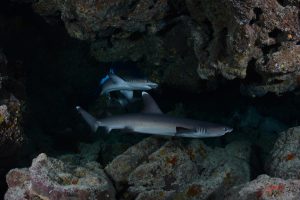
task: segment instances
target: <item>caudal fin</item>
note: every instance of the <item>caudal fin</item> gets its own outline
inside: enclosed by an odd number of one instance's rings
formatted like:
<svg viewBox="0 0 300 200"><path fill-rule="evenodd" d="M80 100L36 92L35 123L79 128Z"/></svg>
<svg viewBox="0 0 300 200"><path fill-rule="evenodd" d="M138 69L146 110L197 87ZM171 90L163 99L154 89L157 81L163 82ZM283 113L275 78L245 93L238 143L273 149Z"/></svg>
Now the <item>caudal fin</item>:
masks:
<svg viewBox="0 0 300 200"><path fill-rule="evenodd" d="M79 106L76 106L76 108L81 115L91 128L94 132L96 132L99 126L100 122L95 118Z"/></svg>

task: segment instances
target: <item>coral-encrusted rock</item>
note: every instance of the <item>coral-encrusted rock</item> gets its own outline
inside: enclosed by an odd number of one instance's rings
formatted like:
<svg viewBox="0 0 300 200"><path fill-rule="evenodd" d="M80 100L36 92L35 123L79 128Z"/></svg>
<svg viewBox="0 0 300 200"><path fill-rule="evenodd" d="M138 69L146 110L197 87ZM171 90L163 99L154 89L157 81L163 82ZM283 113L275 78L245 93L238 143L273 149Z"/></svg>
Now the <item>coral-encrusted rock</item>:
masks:
<svg viewBox="0 0 300 200"><path fill-rule="evenodd" d="M153 137L150 137L131 147L126 151L122 154L118 156L109 164L105 167L105 169L106 173L110 176L115 183L117 189L121 189L122 184L126 184L128 180L127 180L130 173L140 164L147 159L148 155L149 155L156 150L162 145L161 140L158 139Z"/></svg>
<svg viewBox="0 0 300 200"><path fill-rule="evenodd" d="M7 200L15 200L28 199L29 196L28 191L29 193L30 175L29 170L26 168L22 168L24 169L14 169L10 171L9 172L6 176L6 180L9 188L5 195L4 199Z"/></svg>
<svg viewBox="0 0 300 200"><path fill-rule="evenodd" d="M188 155L182 150L178 144L171 142L167 142L166 144L148 157L148 162L140 165L130 174L129 179L129 184L132 185L129 189L132 193L140 193L149 190L156 190L163 189L167 191L173 190L177 190L177 191L185 185L198 179L199 179L199 175L197 171L197 167L195 163L191 161Z"/></svg>
<svg viewBox="0 0 300 200"><path fill-rule="evenodd" d="M5 55L0 50L0 134L0 152L2 152L0 156L0 161L2 157L3 158L13 156L22 145L24 141L24 137L22 129L20 124L21 120L21 102L12 95L7 95L13 93L13 91L6 91L3 87L2 89L3 82L7 77L7 60ZM2 160L0 163L0 169L3 164Z"/></svg>
<svg viewBox="0 0 300 200"><path fill-rule="evenodd" d="M79 144L79 152L76 154L64 154L58 158L64 162L71 163L79 165L83 165L82 164L94 161L97 161L99 154L101 150L101 143L100 141L96 141L96 142L90 144L82 143Z"/></svg>
<svg viewBox="0 0 300 200"><path fill-rule="evenodd" d="M109 199L115 199L115 191L112 184L97 162L89 162L82 166L78 166L62 162L61 160L47 157L46 154L41 154L36 158L34 159L28 173L28 170L23 169L21 170L13 169L7 176L7 181L10 188L9 189L6 195L6 200L15 199L21 195L26 195L31 198L52 199L69 199L73 198L78 199ZM14 194L19 196L13 197ZM16 182L13 180L19 180Z"/></svg>
<svg viewBox="0 0 300 200"><path fill-rule="evenodd" d="M242 88L244 92L250 95L263 95L269 92L280 93L294 89L300 83L296 83L299 76L300 64L300 46L296 44L300 39L300 30L298 14L299 10L294 3L286 2L285 7L279 4L277 0L269 0L265 1L251 0L246 1L236 0L231 1L225 0L187 0L187 5L192 17L200 24L205 24L209 26L211 31L211 41L205 48L201 46L197 48L207 51L196 51L199 62L198 72L199 76L206 79L210 79L220 74L228 79L241 78L246 78L249 84Z"/></svg>
<svg viewBox="0 0 300 200"><path fill-rule="evenodd" d="M191 140L187 143L183 143L179 141L171 141L166 143L151 154L145 159L143 163L138 165L122 176L124 181L119 184L130 184L127 193L138 199L205 199L212 195L218 195L222 196L226 190L235 185L249 181L250 177L250 171L248 163L250 154L250 144L243 142L237 142L229 144L226 148L220 148L212 149L208 147L200 140ZM125 166L130 159L130 155L127 155L124 165L122 160L118 159L118 166ZM128 183L124 182L128 179Z"/></svg>
<svg viewBox="0 0 300 200"><path fill-rule="evenodd" d="M0 49L0 153L0 177L4 177L7 172L18 160L19 152L23 145L25 140L25 138L21 124L22 117L21 108L21 102L12 95L16 91L7 91L7 87L3 87L7 83L6 80L8 79L7 74L8 73L6 56L5 56ZM4 192L2 184L6 184L4 178L0 179L0 193ZM16 88L12 87L8 87L11 88Z"/></svg>
<svg viewBox="0 0 300 200"><path fill-rule="evenodd" d="M174 197L175 191L171 191L155 190L151 190L153 191L149 191L142 193L141 193L134 199L137 200L163 200L170 199L168 200L174 199Z"/></svg>
<svg viewBox="0 0 300 200"><path fill-rule="evenodd" d="M261 200L298 200L300 197L300 180L285 180L278 178L272 178L266 175L261 175L256 179L248 183L232 188L226 195L225 200L256 200L254 199Z"/></svg>
<svg viewBox="0 0 300 200"><path fill-rule="evenodd" d="M17 154L17 150L19 150L23 144L24 142L24 137L22 128L20 123L21 121L21 103L15 97L11 96L11 97L12 98L3 100L4 104L0 106L0 134L1 132L0 139L0 150L2 153L0 157L6 157L11 156ZM0 166L1 168L1 163Z"/></svg>
<svg viewBox="0 0 300 200"><path fill-rule="evenodd" d="M223 193L233 186L239 184L244 183L250 180L250 168L248 163L249 161L251 148L249 143L245 142L235 142L226 146L226 149L218 148L211 151L206 149L207 155L203 162L198 162L198 172L201 172L199 179L186 185L177 193L176 192L175 198L192 199L206 199L212 196L216 196L220 199L223 199ZM200 151L204 151L202 146ZM200 143L199 147L204 145Z"/></svg>
<svg viewBox="0 0 300 200"><path fill-rule="evenodd" d="M70 0L66 1L46 0L41 0L33 3L34 10L48 20L61 17L70 35L76 38L92 41L92 54L101 61L114 62L122 60L141 61L140 65L150 68L148 71L150 76L169 84L173 84L180 80L179 85L187 88L191 85L197 85L197 71L200 78L210 80L219 79L220 75L228 79L246 79L241 88L242 93L252 96L261 96L269 92L278 94L295 89L300 83L300 38L299 9L298 2L294 0L279 1L275 0L197 0L175 1L161 0L157 1L123 0L110 1L106 0L100 1Z"/></svg>
<svg viewBox="0 0 300 200"><path fill-rule="evenodd" d="M281 133L274 146L273 150L271 151L269 160L266 164L267 171L270 175L281 178L286 179L300 179L300 127L289 128L287 131Z"/></svg>
<svg viewBox="0 0 300 200"><path fill-rule="evenodd" d="M159 30L160 25L160 20L167 15L168 5L167 0L153 1L138 1L134 0L122 1L123 0L111 1L108 0L100 1L72 0L68 1L40 0L34 4L34 10L44 16L51 15L56 15L60 11L61 16L70 35L76 38L83 39L94 39L98 37L102 37L109 36L117 30L121 30L127 32L142 32L149 28L154 27Z"/></svg>

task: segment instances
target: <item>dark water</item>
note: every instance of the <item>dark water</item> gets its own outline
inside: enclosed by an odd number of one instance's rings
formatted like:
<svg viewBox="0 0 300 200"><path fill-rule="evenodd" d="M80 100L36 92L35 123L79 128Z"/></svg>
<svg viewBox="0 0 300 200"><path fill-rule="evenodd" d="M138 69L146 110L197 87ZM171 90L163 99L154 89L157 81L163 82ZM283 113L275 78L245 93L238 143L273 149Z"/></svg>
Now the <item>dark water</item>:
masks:
<svg viewBox="0 0 300 200"><path fill-rule="evenodd" d="M30 7L25 5L12 6L6 1L1 1L0 8L0 15L5 21L3 32L0 33L0 45L9 60L9 66L15 66L17 62L22 62L22 67L17 71L25 76L25 92L21 92L16 96L26 101L24 117L25 133L29 139L29 144L25 147L24 154L17 165L11 167L23 167L29 165L33 157L42 152L55 156L69 152L77 152L79 142L90 143L100 138L112 146L116 143L134 144L145 136L115 134L112 136L101 136L92 134L87 126L75 111L75 106L80 105L86 108L93 106L98 98L97 91L99 91L99 81L108 71L111 66L121 73L127 73L134 76L141 76L142 72L136 69L137 63L99 63L90 56L88 43L76 40L69 37L64 28L63 24L50 25L45 23L43 19L32 12ZM164 112L172 111L183 116L227 124L235 128L235 132L222 138L204 140L209 144L223 146L237 137L251 140L264 139L263 132L256 135L247 135L247 131L253 127L241 127L240 124L243 119L243 115L252 107L263 117L269 117L279 121L287 127L299 125L300 97L292 93L283 95L279 97L271 94L263 97L254 99L242 96L239 92L239 81L229 81L217 90L209 92L197 93L189 93L184 90L163 85L151 92ZM262 172L262 165L259 158L253 165L253 176ZM254 154L259 155L265 150L257 144L254 149ZM98 161L105 162L109 161L100 156ZM270 137L275 138L277 134L275 130Z"/></svg>

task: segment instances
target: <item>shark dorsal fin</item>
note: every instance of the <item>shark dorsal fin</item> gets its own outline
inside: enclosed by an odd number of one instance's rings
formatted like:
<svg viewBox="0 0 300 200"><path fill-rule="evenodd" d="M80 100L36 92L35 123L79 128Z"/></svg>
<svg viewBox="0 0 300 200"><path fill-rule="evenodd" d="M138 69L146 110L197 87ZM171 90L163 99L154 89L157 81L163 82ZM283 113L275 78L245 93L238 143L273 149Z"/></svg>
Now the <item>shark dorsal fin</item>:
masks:
<svg viewBox="0 0 300 200"><path fill-rule="evenodd" d="M142 92L142 96L144 104L144 108L142 112L147 113L149 113L162 114L162 112L159 107L151 96L146 92Z"/></svg>
<svg viewBox="0 0 300 200"><path fill-rule="evenodd" d="M123 79L118 76L114 74L109 74L109 77L114 83L119 84L124 84L125 82Z"/></svg>

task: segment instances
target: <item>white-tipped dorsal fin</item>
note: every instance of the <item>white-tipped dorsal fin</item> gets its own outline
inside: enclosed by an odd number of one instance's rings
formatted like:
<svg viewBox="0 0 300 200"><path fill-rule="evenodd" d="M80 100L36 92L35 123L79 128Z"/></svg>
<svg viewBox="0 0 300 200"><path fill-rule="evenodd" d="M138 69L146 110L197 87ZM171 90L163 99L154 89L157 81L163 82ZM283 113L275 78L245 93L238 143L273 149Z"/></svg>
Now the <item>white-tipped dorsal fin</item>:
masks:
<svg viewBox="0 0 300 200"><path fill-rule="evenodd" d="M117 83L121 84L124 84L125 82L123 79L118 76L114 74L109 74L109 77L113 82L119 84Z"/></svg>
<svg viewBox="0 0 300 200"><path fill-rule="evenodd" d="M159 107L151 96L146 92L142 92L142 96L144 104L144 108L142 112L147 113L149 113L162 114L162 112Z"/></svg>

